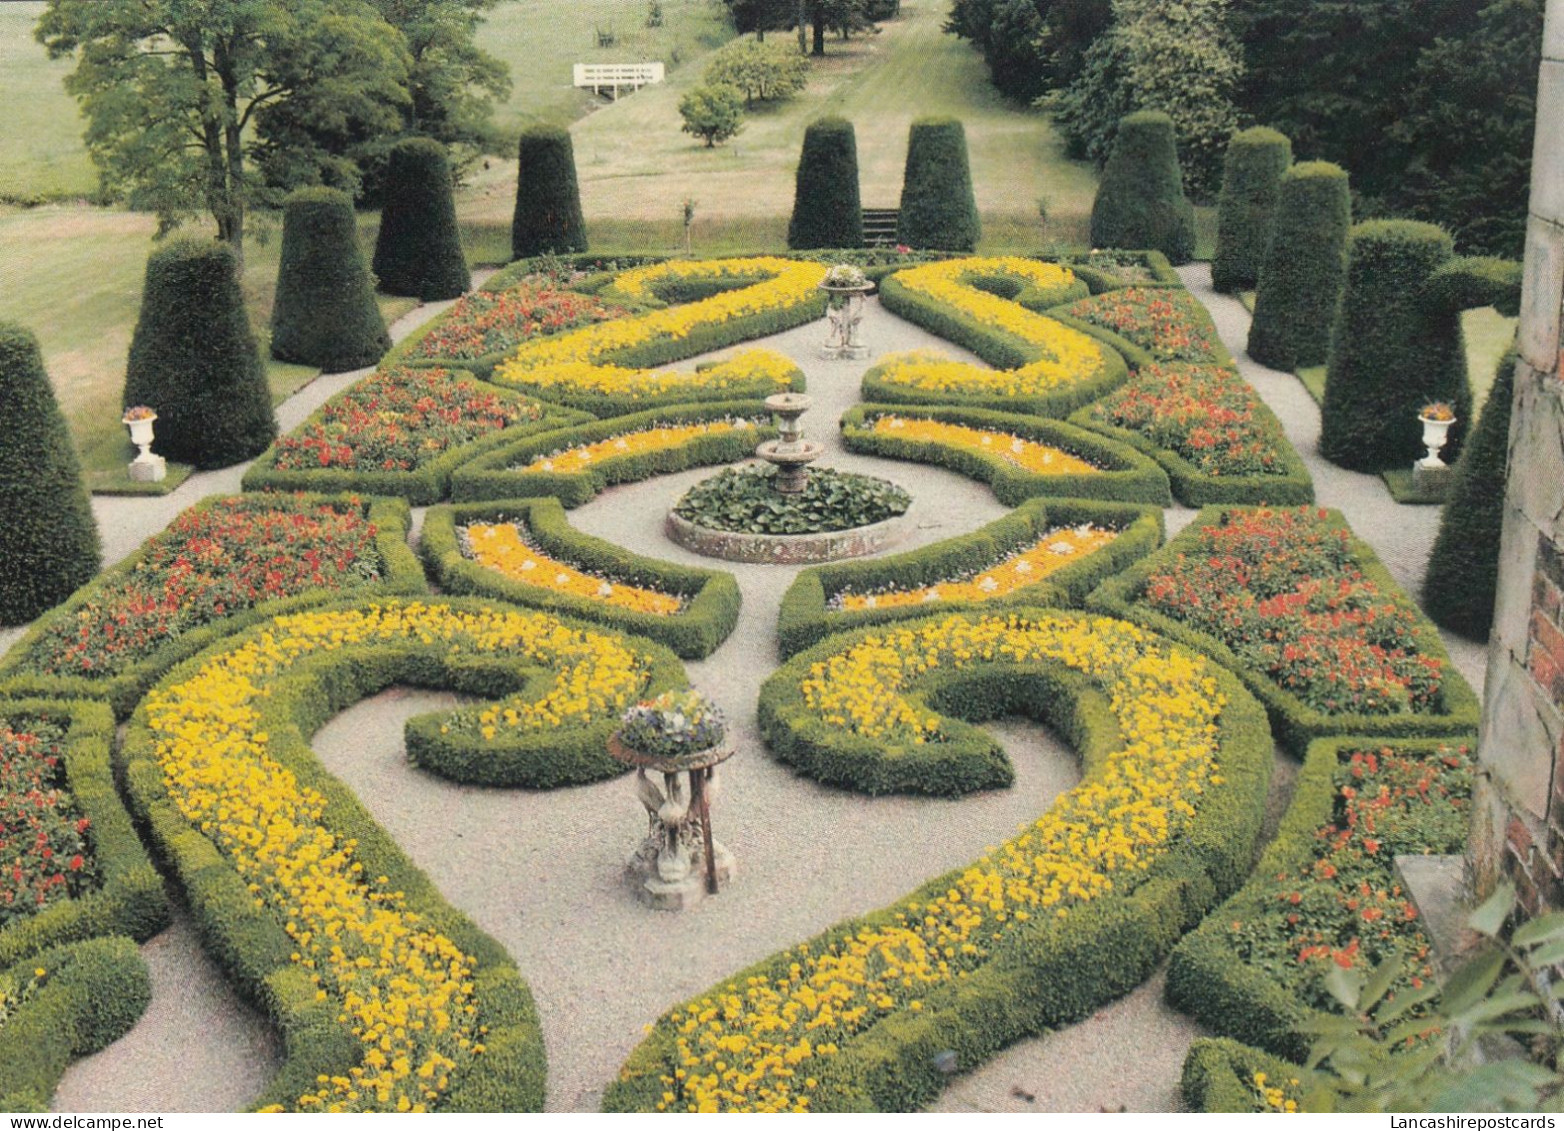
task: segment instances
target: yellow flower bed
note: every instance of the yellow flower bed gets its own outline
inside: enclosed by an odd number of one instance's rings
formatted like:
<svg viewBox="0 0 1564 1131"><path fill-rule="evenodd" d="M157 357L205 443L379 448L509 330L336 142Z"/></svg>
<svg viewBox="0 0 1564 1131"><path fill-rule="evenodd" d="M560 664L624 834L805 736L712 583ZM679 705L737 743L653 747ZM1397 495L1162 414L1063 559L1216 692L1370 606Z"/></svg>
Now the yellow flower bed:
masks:
<svg viewBox="0 0 1564 1131"><path fill-rule="evenodd" d="M324 822L325 798L270 755L263 718L270 680L307 657L362 645L433 646L452 652L513 657L517 664L550 667L558 677L537 701L475 708L465 722L491 736L500 728L532 730L595 722L633 702L642 688L638 658L612 635L573 628L546 614L500 609L466 611L418 602L387 602L358 609L330 609L278 617L205 661L193 674L149 694L144 714L171 798L184 816L228 857L260 907L270 908L296 945L294 960L311 973L320 1000L340 1002L340 1019L364 1046L363 1062L343 1075L319 1078L317 1088L296 1100L301 1110L423 1110L435 1104L451 1078L484 1052L474 1001L473 960L410 908L384 877L369 877L355 858L356 841L335 835Z"/></svg>
<svg viewBox="0 0 1564 1131"><path fill-rule="evenodd" d="M1297 1078L1290 1078L1284 1086L1270 1083L1267 1073L1257 1071L1252 1075L1251 1084L1257 1097L1260 1109L1265 1112L1288 1113L1298 1113L1300 1109L1297 1094L1302 1082Z"/></svg>
<svg viewBox="0 0 1564 1131"><path fill-rule="evenodd" d="M535 456L523 469L528 471L579 472L604 459L676 448L699 436L729 432L739 428L754 432L756 425L749 421L714 420L680 425L665 425L637 430L593 443L580 445L557 453Z"/></svg>
<svg viewBox="0 0 1564 1131"><path fill-rule="evenodd" d="M927 673L991 663L1057 662L1089 675L1105 691L1125 741L1084 782L1058 799L1048 813L960 874L949 889L929 902L902 902L882 925L866 926L828 947L801 945L782 956L789 964L780 976L729 984L672 1012L677 1057L662 1081L661 1110L807 1111L820 1069L854 1034L899 1011L920 1011L930 996L983 965L1000 939L1040 916L1066 917L1071 908L1114 891L1121 878L1144 872L1172 844L1206 786L1219 784L1217 720L1225 702L1204 658L1174 648L1141 627L1109 618L1046 617L954 616L863 638L813 667L802 688L808 704L826 724L885 741L940 741L941 719L906 699L907 692Z"/></svg>
<svg viewBox="0 0 1564 1131"><path fill-rule="evenodd" d="M790 360L769 351L748 351L696 373L617 366L604 360L612 354L662 340L687 338L696 328L726 323L738 318L786 310L815 299L826 269L823 265L768 257L746 259L666 263L625 272L616 279L616 288L632 297L651 298L659 282L764 277L761 282L688 304L658 310L636 317L604 322L525 342L494 372L496 382L542 390L557 389L645 397L678 390L717 390L758 379L771 379L778 390L784 388L797 369Z"/></svg>
<svg viewBox="0 0 1564 1131"><path fill-rule="evenodd" d="M684 604L680 598L658 591L610 581L604 577L586 573L568 563L552 558L526 542L515 523L475 523L466 527L468 557L515 580L653 615L666 616L678 613Z"/></svg>
<svg viewBox="0 0 1564 1131"><path fill-rule="evenodd" d="M1107 363L1106 347L1088 335L964 281L974 275L1001 276L1045 288L1058 288L1071 282L1074 274L1064 267L1016 257L974 257L927 264L898 272L894 277L900 285L986 327L1018 338L1043 353L1039 359L1014 370L990 370L923 351L894 355L882 363L881 381L932 391L979 393L989 395L1023 395L1044 392L1099 373Z"/></svg>
<svg viewBox="0 0 1564 1131"><path fill-rule="evenodd" d="M1007 433L926 419L883 416L875 421L873 430L905 439L938 443L993 456L1029 471L1042 474L1087 474L1102 470L1067 451Z"/></svg>
<svg viewBox="0 0 1564 1131"><path fill-rule="evenodd" d="M969 579L947 581L924 587L867 594L842 593L832 607L846 611L905 607L941 601L978 602L1004 597L1018 589L1032 584L1110 543L1120 535L1118 531L1085 524L1077 527L1055 527L1048 530L1036 541Z"/></svg>

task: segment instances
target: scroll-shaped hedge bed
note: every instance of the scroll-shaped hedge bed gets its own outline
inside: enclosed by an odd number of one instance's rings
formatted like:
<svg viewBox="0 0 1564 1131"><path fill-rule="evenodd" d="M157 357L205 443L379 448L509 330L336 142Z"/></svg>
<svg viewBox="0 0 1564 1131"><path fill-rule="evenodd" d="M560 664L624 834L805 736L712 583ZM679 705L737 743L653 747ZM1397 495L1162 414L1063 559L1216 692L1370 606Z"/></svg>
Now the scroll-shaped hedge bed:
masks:
<svg viewBox="0 0 1564 1131"><path fill-rule="evenodd" d="M315 759L306 738L335 713L395 682L450 688L500 700L409 721L409 746L416 759L443 740L442 758L466 754L470 769L524 770L531 785L555 785L600 776L592 757L610 764L601 747L625 703L682 682L679 662L661 647L541 613L464 600L431 603L390 600L363 606L341 605L274 619L181 664L151 691L133 718L120 756L131 801L184 888L208 949L275 1021L285 1037L286 1060L257 1106L307 1110L428 1108L449 1111L538 1109L543 1099L543 1044L530 994L506 951L448 904L344 786Z"/></svg>
<svg viewBox="0 0 1564 1131"><path fill-rule="evenodd" d="M802 571L783 597L778 623L779 649L786 658L835 633L947 611L992 610L1004 605L1075 606L1102 580L1155 550L1162 542L1163 518L1160 508L1132 504L1068 499L1041 498L1030 500L1005 517L967 534L902 554L869 560L832 563ZM952 600L943 594L937 605L921 604L892 607L832 608L832 602L844 593L863 594L938 585L954 577L978 574L1056 528L1086 525L1116 532L1113 541L1005 594L982 599L981 603Z"/></svg>
<svg viewBox="0 0 1564 1131"><path fill-rule="evenodd" d="M951 616L834 638L788 662L762 690L761 723L776 753L871 791L905 779L930 792L950 792L960 765L992 762L993 743L969 724L940 716L927 734L943 740L944 758L912 757L913 746L847 730L809 707L799 686L816 665L867 650L870 661L902 666L900 684L862 688L867 702L894 710L910 696L915 721L931 706L982 719L1017 711L1048 720L1077 746L1086 777L1038 821L970 867L933 879L893 906L843 924L737 974L661 1019L604 1095L606 1110L910 1110L932 1101L946 1082L935 1054L954 1051L957 1069L971 1069L1014 1040L1081 1017L1142 981L1176 940L1247 870L1267 784L1272 748L1262 709L1227 672L1133 625L1072 613L1022 608L999 617Z"/></svg>
<svg viewBox="0 0 1564 1131"><path fill-rule="evenodd" d="M674 405L526 437L475 460L455 473L451 487L453 498L462 501L554 496L566 507L581 506L609 486L627 483L697 467L743 460L752 456L758 443L777 434L763 401L742 400L696 405ZM578 457L580 452L600 448L604 450L587 461ZM615 449L618 440L626 441L623 453ZM574 452L579 454L566 459L549 458ZM647 443L660 437L668 442Z"/></svg>
<svg viewBox="0 0 1564 1131"><path fill-rule="evenodd" d="M405 501L343 495L253 494L206 499L191 507L119 565L107 571L38 620L0 662L0 694L109 700L119 718L127 717L146 690L163 672L216 640L273 615L327 602L349 591L371 589L387 595L424 593L427 587L420 564L406 542L410 517ZM319 572L330 584L312 576L306 589L266 589L288 572L271 568L271 558L285 552L300 578ZM112 667L95 654L100 634L110 631L137 644ZM193 582L201 573L220 578L218 601L233 602L226 608ZM257 601L244 603L239 592L251 580L262 587ZM148 615L149 605L155 610L170 606L179 610L165 621ZM71 668L66 669L67 648L82 652ZM319 558L316 567L300 560L307 551ZM119 620L120 604L131 610L129 620ZM192 617L192 605L206 612Z"/></svg>
<svg viewBox="0 0 1564 1131"><path fill-rule="evenodd" d="M989 484L999 502L1013 507L1037 495L1171 505L1172 498L1166 474L1153 461L1132 447L1064 422L982 409L925 406L907 407L885 404L862 404L847 411L840 421L844 444L851 451L934 464ZM1091 467L1062 466L1057 472L1020 463L1008 448L1014 441L1056 450ZM918 435L917 423L925 420L947 425L954 438ZM985 446L981 434L988 434L991 442Z"/></svg>
<svg viewBox="0 0 1564 1131"><path fill-rule="evenodd" d="M433 507L424 518L420 550L444 592L498 598L531 607L563 613L642 635L667 645L683 658L702 658L713 652L735 627L742 599L733 575L644 557L572 529L560 502L553 497ZM550 588L544 579L530 584L524 576L510 575L476 562L462 553L457 530L472 523L514 523L541 552L619 584L643 587L681 598L684 606L667 616L626 608Z"/></svg>

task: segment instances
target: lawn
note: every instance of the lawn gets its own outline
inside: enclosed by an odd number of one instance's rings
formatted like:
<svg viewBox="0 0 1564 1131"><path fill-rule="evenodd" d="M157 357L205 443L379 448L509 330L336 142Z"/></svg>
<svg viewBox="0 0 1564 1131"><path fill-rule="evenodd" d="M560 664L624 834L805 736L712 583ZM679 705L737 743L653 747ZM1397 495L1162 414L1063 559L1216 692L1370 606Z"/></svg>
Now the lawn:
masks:
<svg viewBox="0 0 1564 1131"><path fill-rule="evenodd" d="M0 4L0 102L5 108L0 124L0 202L24 202L87 196L96 189L97 178L81 140L83 124L73 100L63 89L62 80L72 67L70 60L50 61L33 36L33 28L45 5L39 0Z"/></svg>

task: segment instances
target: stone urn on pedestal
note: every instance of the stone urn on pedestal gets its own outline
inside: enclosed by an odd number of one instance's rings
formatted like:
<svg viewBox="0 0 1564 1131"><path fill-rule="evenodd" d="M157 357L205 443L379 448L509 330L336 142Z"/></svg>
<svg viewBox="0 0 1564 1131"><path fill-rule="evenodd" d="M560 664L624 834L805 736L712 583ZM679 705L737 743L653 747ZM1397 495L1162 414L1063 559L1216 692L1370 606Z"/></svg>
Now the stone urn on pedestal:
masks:
<svg viewBox="0 0 1564 1131"><path fill-rule="evenodd" d="M128 427L131 441L138 449L138 454L129 464L128 473L131 480L139 482L158 482L166 477L166 460L150 451L153 440L153 425L157 418L156 412L148 406L138 405L126 409L122 417L122 423Z"/></svg>
<svg viewBox="0 0 1564 1131"><path fill-rule="evenodd" d="M608 751L613 758L635 768L635 791L648 817L648 833L626 863L626 877L641 902L658 910L683 911L728 883L736 870L733 856L712 834L711 805L717 791L717 767L733 755L720 711L699 691L669 692L630 708L621 719L621 729L610 739Z"/></svg>
<svg viewBox="0 0 1564 1131"><path fill-rule="evenodd" d="M861 269L850 265L840 264L829 269L820 287L829 296L826 315L828 326L827 338L820 355L827 360L861 360L868 357L868 348L859 340L859 329L863 314L865 297L873 288Z"/></svg>
<svg viewBox="0 0 1564 1131"><path fill-rule="evenodd" d="M1453 476L1453 469L1441 459L1440 453L1447 441L1449 432L1457 420L1451 405L1443 402L1435 402L1425 406L1417 417L1422 427L1422 442L1427 450L1426 456L1413 463L1414 486L1425 493L1444 491Z"/></svg>

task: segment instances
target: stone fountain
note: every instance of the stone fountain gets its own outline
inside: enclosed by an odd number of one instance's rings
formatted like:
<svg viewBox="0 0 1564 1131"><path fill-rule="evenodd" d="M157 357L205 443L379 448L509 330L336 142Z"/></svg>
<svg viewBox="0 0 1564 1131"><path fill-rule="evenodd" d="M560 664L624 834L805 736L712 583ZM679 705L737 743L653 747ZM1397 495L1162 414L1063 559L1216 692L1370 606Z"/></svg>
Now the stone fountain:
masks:
<svg viewBox="0 0 1564 1131"><path fill-rule="evenodd" d="M756 455L778 468L773 484L778 493L797 494L804 490L808 480L808 464L819 458L824 449L822 443L802 439L799 419L812 405L812 398L802 393L786 392L769 396L764 403L777 419L779 435L777 439L762 442L756 449Z"/></svg>

